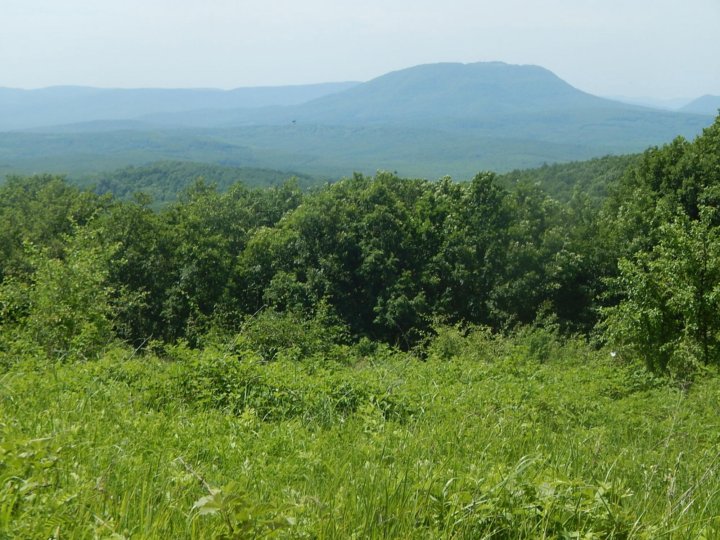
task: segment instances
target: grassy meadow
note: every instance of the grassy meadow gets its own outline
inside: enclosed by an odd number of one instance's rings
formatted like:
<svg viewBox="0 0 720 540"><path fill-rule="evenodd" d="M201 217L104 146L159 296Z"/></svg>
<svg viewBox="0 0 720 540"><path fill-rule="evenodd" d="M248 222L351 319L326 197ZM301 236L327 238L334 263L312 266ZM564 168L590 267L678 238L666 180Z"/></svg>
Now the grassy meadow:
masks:
<svg viewBox="0 0 720 540"><path fill-rule="evenodd" d="M66 362L2 353L0 383L0 538L339 538L707 538L720 537L720 379L708 372L685 387L651 375L642 367L575 340L561 342L548 330L526 330L506 339L477 328L463 332L451 327L441 329L435 339L409 353L368 342L306 350L290 345L268 352L242 335L193 348L183 344L149 346L144 354L116 346L94 361Z"/></svg>

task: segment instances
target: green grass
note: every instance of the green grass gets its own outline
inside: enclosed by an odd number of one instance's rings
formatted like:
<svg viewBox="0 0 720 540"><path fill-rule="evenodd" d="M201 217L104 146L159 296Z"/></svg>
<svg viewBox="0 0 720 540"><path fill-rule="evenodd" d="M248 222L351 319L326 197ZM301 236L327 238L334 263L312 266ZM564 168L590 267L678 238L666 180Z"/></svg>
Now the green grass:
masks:
<svg viewBox="0 0 720 540"><path fill-rule="evenodd" d="M109 350L98 362L60 364L41 359L0 357L6 367L0 378L0 538L259 538L269 536L303 538L717 538L720 533L720 379L708 374L684 390L576 342L561 345L541 332L529 332L507 341L476 332L465 338L448 329L427 349L427 359L363 343L298 358L297 350L287 348L266 364L248 345L212 346L196 351L180 345L140 356L121 348Z"/></svg>

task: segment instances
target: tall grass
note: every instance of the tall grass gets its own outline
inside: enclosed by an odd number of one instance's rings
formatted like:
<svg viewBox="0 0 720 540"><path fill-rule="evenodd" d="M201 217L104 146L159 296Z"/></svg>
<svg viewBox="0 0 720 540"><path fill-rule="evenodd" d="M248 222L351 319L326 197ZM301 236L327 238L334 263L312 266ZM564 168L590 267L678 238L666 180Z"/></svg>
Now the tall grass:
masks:
<svg viewBox="0 0 720 540"><path fill-rule="evenodd" d="M464 336L449 329L427 348L425 360L384 348L341 347L322 355L265 362L251 350L207 346L203 351L171 346L161 354L138 357L122 349L108 351L100 361L80 364L57 364L45 359L25 359L0 375L0 538L715 538L720 537L720 381L709 374L686 390L655 378L636 365L618 364L605 352L528 334L504 341L480 332Z"/></svg>

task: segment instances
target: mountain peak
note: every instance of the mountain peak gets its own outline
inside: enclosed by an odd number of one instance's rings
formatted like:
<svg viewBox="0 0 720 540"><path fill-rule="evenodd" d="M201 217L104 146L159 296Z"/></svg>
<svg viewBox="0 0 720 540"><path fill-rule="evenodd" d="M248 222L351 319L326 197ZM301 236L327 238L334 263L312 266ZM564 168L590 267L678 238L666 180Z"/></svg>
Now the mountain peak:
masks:
<svg viewBox="0 0 720 540"><path fill-rule="evenodd" d="M575 107L590 108L606 105L608 101L585 93L573 87L545 68L533 65L516 65L499 62L449 63L424 64L388 73L345 91L323 97L300 107L299 116L315 121L364 122L413 121L421 118L431 122L436 118L485 118L527 111L543 111L564 110Z"/></svg>

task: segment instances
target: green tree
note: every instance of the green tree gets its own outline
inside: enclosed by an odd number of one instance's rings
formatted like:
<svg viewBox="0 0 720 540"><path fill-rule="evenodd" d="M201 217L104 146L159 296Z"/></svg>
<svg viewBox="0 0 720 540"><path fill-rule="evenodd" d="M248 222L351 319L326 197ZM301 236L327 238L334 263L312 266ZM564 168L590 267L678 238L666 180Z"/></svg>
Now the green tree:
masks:
<svg viewBox="0 0 720 540"><path fill-rule="evenodd" d="M58 255L63 249L62 235L71 233L75 226L85 224L100 212L109 202L109 198L102 198L68 185L62 177L50 175L40 175L29 177L9 177L4 184L0 185L0 282L4 276L21 274L29 270L23 244L30 242L37 246L47 248L51 254Z"/></svg>
<svg viewBox="0 0 720 540"><path fill-rule="evenodd" d="M718 302L720 287L720 118L692 143L679 138L663 148L648 149L639 165L626 176L611 200L605 218L611 241L620 256L617 275L609 280L609 297L614 295L615 305L605 308L601 327L611 343L644 361L650 369L682 375L689 373L698 365L719 363L718 338L720 334L720 312Z"/></svg>
<svg viewBox="0 0 720 540"><path fill-rule="evenodd" d="M430 262L426 275L426 281L433 292L431 299L437 313L450 321L462 320L483 324L497 324L501 318L494 300L498 285L502 279L509 239L508 232L513 218L508 201L508 193L497 184L495 176L490 173L482 173L466 184L454 185L446 181L439 184L435 190L436 217L433 224L440 232L439 245Z"/></svg>
<svg viewBox="0 0 720 540"><path fill-rule="evenodd" d="M644 361L648 368L657 371L668 371L679 376L686 376L700 365L720 363L720 231L710 223L711 212L702 211L700 219L694 220L681 216L660 227L658 244L650 251L641 251L630 259L622 259L619 264L620 274L614 281L616 286L626 292L625 298L617 306L606 308L603 326L611 343Z"/></svg>
<svg viewBox="0 0 720 540"><path fill-rule="evenodd" d="M118 247L105 245L100 241L97 232L87 227L78 227L74 235L63 236L64 246L60 255L56 256L48 249L26 244L27 258L33 270L26 283L15 279L4 282L0 288L0 303L4 317L0 321L1 329L5 336L22 350L27 347L41 350L48 358L88 359L95 357L115 339L114 327L117 302L124 301L118 296L120 292L109 285L109 261Z"/></svg>

